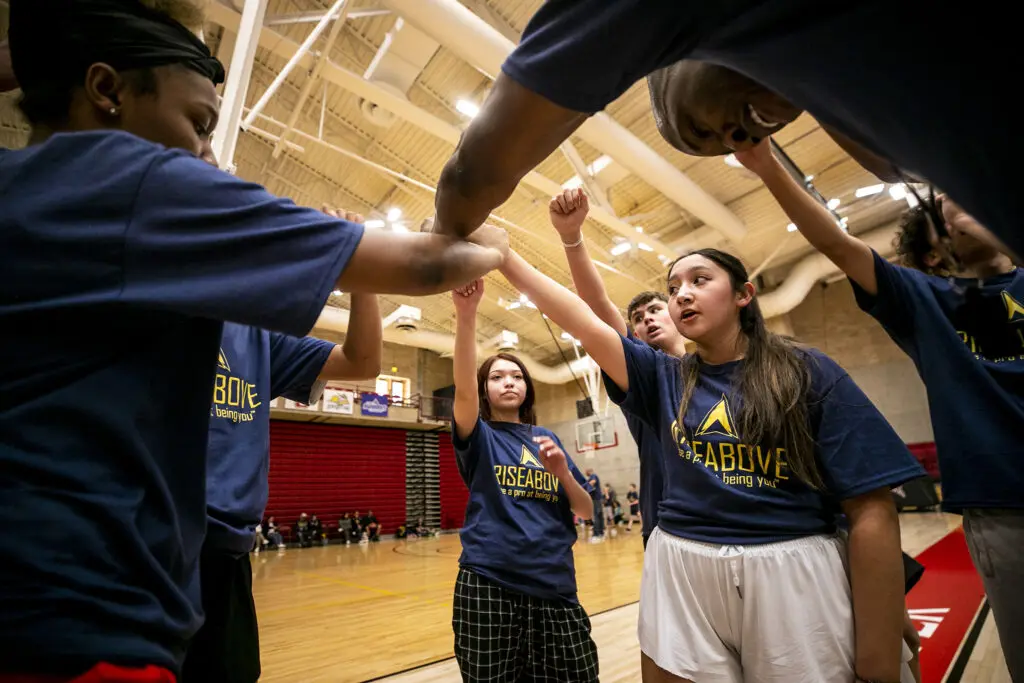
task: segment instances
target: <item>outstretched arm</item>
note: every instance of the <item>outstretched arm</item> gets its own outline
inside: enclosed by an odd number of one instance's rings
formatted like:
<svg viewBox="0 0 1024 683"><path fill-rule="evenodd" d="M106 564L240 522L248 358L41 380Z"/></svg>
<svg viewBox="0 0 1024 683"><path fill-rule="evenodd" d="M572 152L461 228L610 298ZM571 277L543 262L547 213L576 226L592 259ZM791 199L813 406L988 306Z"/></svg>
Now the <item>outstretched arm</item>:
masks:
<svg viewBox="0 0 1024 683"><path fill-rule="evenodd" d="M434 231L442 235L466 237L485 221L489 213L508 199L519 182L526 174L555 150L585 120L586 115L559 106L522 86L503 73L498 76L491 92L480 111L462 137L453 155L443 169L438 187Z"/></svg>
<svg viewBox="0 0 1024 683"><path fill-rule="evenodd" d="M451 292L456 312L456 328L453 365L455 392L453 411L456 433L459 439L466 440L472 433L476 425L479 414L479 405L477 373L476 318L477 309L483 293L483 281L478 279L465 287Z"/></svg>
<svg viewBox="0 0 1024 683"><path fill-rule="evenodd" d="M366 231L354 254L337 281L337 286L346 291L423 296L445 292L480 277L500 266L508 250L507 234L502 230L488 225L472 234L471 242L438 234L420 233L396 233L380 231Z"/></svg>
<svg viewBox="0 0 1024 683"><path fill-rule="evenodd" d="M620 335L611 327L605 323L577 296L527 263L516 252L510 252L501 270L510 282L533 301L543 313L547 315L566 331L580 341L590 355L619 388L628 392L629 383L624 351Z"/></svg>
<svg viewBox="0 0 1024 683"><path fill-rule="evenodd" d="M549 215L553 226L560 236L577 293L600 319L624 336L628 333L627 324L608 295L601 277L589 254L582 236L582 225L589 211L589 199L582 189L573 189L556 196L549 202Z"/></svg>
<svg viewBox="0 0 1024 683"><path fill-rule="evenodd" d="M760 176L769 190L789 217L812 246L832 261L868 294L874 295L878 292L873 251L865 243L844 231L829 211L814 199L789 173L775 157L771 150L770 140L766 141L749 150L736 153L737 159L749 169Z"/></svg>

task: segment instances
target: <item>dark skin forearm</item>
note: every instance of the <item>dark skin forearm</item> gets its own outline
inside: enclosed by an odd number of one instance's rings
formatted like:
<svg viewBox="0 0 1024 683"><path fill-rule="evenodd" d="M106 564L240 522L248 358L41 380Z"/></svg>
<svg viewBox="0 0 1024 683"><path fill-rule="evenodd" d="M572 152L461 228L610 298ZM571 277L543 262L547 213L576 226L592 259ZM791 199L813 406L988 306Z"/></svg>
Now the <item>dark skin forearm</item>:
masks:
<svg viewBox="0 0 1024 683"><path fill-rule="evenodd" d="M563 108L528 90L501 73L480 112L462 136L456 150L442 172L436 198L435 233L465 238L484 222L489 214L509 197L522 177L554 151L586 119L586 115Z"/></svg>

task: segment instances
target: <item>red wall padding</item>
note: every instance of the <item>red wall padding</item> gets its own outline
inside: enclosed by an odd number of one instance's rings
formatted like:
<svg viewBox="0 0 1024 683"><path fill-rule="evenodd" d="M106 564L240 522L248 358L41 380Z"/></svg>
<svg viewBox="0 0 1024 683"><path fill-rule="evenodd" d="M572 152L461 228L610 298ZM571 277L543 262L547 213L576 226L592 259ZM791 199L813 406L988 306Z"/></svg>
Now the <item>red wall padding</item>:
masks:
<svg viewBox="0 0 1024 683"><path fill-rule="evenodd" d="M920 443L908 444L908 447L911 452L925 469L929 476L935 481L941 480L941 474L939 470L938 463L936 445L932 442L927 443Z"/></svg>
<svg viewBox="0 0 1024 683"><path fill-rule="evenodd" d="M358 511L364 515L371 509L387 534L406 522L406 434L405 430L337 425L328 425L272 420L270 434L269 499L266 516L275 516L278 523L292 525L301 513L316 514L324 524L336 524L343 513Z"/></svg>
<svg viewBox="0 0 1024 683"><path fill-rule="evenodd" d="M468 490L460 476L456 464L455 456L450 433L438 433L439 445L439 465L441 528L446 529L457 529L462 527L469 495Z"/></svg>

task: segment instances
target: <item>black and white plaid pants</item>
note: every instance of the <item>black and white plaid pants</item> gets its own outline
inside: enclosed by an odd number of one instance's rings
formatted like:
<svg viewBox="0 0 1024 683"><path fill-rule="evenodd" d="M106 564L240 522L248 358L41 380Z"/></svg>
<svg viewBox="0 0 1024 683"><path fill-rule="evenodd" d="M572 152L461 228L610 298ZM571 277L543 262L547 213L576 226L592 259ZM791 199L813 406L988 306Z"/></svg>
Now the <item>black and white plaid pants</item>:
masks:
<svg viewBox="0 0 1024 683"><path fill-rule="evenodd" d="M596 646L591 637L591 622L581 606L536 598L503 588L468 570L460 568L455 588L453 618L456 657L464 683L516 683L520 682L557 683L592 683L598 681L598 659Z"/></svg>

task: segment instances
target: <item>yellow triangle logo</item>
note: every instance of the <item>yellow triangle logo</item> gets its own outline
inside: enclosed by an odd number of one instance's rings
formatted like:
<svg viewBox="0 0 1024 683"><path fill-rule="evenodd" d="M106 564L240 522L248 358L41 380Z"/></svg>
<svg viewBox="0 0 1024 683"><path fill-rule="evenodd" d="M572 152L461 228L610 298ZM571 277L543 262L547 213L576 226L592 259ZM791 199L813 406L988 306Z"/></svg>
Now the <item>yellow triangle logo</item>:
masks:
<svg viewBox="0 0 1024 683"><path fill-rule="evenodd" d="M1024 305L1023 305L1012 297L1005 289L1001 294L1003 302L1006 307L1008 314L1008 321L1012 322L1016 320L1024 319Z"/></svg>
<svg viewBox="0 0 1024 683"><path fill-rule="evenodd" d="M219 352L218 359L218 366L219 368L228 372L231 372L231 368L227 361L226 356L222 348L221 348Z"/></svg>
<svg viewBox="0 0 1024 683"><path fill-rule="evenodd" d="M723 395L720 401L716 403L703 419L695 434L697 436L717 435L738 438L732 424L733 421L726 397Z"/></svg>
<svg viewBox="0 0 1024 683"><path fill-rule="evenodd" d="M520 465L526 465L537 468L543 469L543 467L534 455L529 450L526 445L523 445L522 450Z"/></svg>

